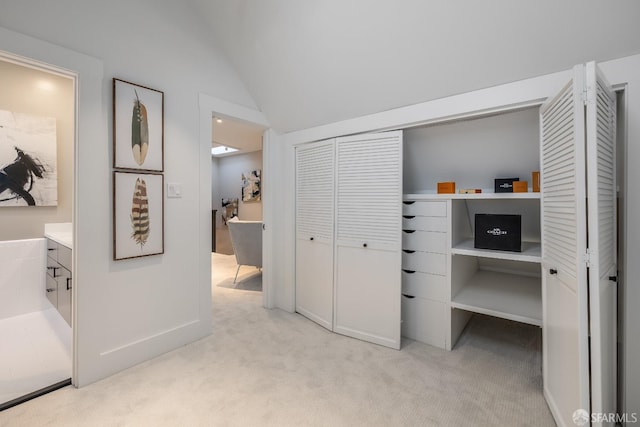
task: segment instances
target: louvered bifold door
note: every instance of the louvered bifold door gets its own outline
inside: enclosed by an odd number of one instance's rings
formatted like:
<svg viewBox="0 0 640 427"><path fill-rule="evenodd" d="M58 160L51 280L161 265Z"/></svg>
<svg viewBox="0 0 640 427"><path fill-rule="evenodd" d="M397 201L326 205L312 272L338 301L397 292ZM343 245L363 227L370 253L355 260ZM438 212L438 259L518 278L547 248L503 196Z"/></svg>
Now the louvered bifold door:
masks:
<svg viewBox="0 0 640 427"><path fill-rule="evenodd" d="M337 139L336 152L337 165L336 184L336 271L334 331L346 335L398 349L400 345L401 249L402 165L402 131L352 136Z"/></svg>
<svg viewBox="0 0 640 427"><path fill-rule="evenodd" d="M296 311L330 330L333 330L333 289L334 213L335 139L296 147Z"/></svg>
<svg viewBox="0 0 640 427"><path fill-rule="evenodd" d="M589 411L589 378L587 305L588 301L585 257L586 251L586 213L584 109L582 98L582 89L584 85L584 71L582 66L575 66L572 80L553 98L540 108L541 163L541 212L543 288L543 382L544 394L558 425L563 426L573 426L573 413L578 409Z"/></svg>
<svg viewBox="0 0 640 427"><path fill-rule="evenodd" d="M615 180L616 112L616 96L594 62L586 64L587 102L586 126L587 138L587 169L588 243L590 256L589 277L589 292L591 347L591 412L604 414L616 413L616 320L617 316L616 257L616 184ZM612 421L593 425L615 425Z"/></svg>

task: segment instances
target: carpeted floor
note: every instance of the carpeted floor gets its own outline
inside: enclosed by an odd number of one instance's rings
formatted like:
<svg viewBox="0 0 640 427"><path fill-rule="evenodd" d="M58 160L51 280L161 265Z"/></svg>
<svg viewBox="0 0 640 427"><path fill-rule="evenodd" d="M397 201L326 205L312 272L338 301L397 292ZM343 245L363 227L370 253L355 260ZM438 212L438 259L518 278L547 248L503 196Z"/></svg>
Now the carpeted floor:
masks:
<svg viewBox="0 0 640 427"><path fill-rule="evenodd" d="M261 293L220 286L222 269L216 269L214 253L213 308L213 335L80 389L68 387L0 413L0 426L367 426L555 426L541 392L541 337L539 328L484 316L475 316L453 351L449 352L409 340L403 342L402 351L396 351L332 333L299 315L263 309Z"/></svg>

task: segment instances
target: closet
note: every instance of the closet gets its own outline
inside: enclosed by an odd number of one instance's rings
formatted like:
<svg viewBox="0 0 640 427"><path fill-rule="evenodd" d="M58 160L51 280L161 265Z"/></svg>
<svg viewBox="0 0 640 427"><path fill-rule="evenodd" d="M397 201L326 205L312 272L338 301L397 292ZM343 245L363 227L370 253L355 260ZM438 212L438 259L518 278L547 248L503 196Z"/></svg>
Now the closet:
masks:
<svg viewBox="0 0 640 427"><path fill-rule="evenodd" d="M399 140L405 144L396 150L374 143L394 133L359 135L296 146L296 238L296 310L333 331L399 349L399 339L389 338L400 326L404 336L451 351L472 313L480 313L542 327L543 343L543 392L558 425L573 425L572 414L580 407L588 412L615 413L616 282L616 211L615 160L616 98L594 62L572 68L571 77L556 96L476 110L441 102L450 111L423 124L406 126ZM521 215L522 248L517 252L477 249L474 245L476 213ZM494 179L511 177L528 181L528 191L520 193L494 193ZM455 181L458 189L483 189L479 194L436 194L437 182ZM321 199L309 196L308 179L322 188L324 212L313 207ZM314 159L312 168L304 166L314 147L327 149L324 160ZM540 171L540 192L533 192L532 173ZM314 227L322 222L327 237L322 239ZM323 216L323 221L312 219L311 213ZM320 172L324 180L311 179ZM311 223L311 232L300 228ZM403 180L396 190L398 176Z"/></svg>
<svg viewBox="0 0 640 427"><path fill-rule="evenodd" d="M400 241L402 186L402 131L344 137L298 146L296 152L296 311L335 332L393 348L400 349L400 269Z"/></svg>

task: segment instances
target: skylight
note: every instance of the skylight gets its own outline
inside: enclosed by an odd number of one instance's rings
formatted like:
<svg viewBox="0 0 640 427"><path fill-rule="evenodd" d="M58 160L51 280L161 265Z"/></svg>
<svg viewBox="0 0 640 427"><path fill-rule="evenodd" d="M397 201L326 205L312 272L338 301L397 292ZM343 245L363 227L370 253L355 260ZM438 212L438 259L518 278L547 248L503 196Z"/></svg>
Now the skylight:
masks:
<svg viewBox="0 0 640 427"><path fill-rule="evenodd" d="M231 147L225 146L219 145L221 146L212 147L211 152L212 156L218 156L226 154L230 154L239 150Z"/></svg>

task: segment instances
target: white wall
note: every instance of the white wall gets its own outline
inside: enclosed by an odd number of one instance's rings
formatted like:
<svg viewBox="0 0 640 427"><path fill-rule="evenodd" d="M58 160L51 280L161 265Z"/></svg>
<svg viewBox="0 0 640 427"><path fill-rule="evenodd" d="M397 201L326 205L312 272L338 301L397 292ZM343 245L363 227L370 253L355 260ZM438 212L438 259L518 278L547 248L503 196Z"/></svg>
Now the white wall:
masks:
<svg viewBox="0 0 640 427"><path fill-rule="evenodd" d="M245 220L261 221L263 217L262 210L262 202L242 202L242 174L255 170L263 170L263 152L261 150L248 153L222 157L218 159L218 170L219 192L220 198L239 198L238 215L240 219ZM217 199L214 203L221 203Z"/></svg>
<svg viewBox="0 0 640 427"><path fill-rule="evenodd" d="M199 19L180 3L148 0L100 2L96 1L64 0L54 3L43 0L3 0L0 28L0 49L12 52L79 72L79 128L76 164L74 227L74 267L76 308L74 330L76 346L74 384L84 385L206 335L211 332L210 266L207 261L210 248L210 201L202 199L210 195L210 158L201 163L201 155L209 150L200 143L199 94L204 92L251 108L255 105L234 72L210 44L210 35L201 25ZM182 199L165 199L165 254L119 262L112 261L111 194L111 90L113 76L165 92L165 181L182 183ZM51 44L11 31L7 28L55 43Z"/></svg>
<svg viewBox="0 0 640 427"><path fill-rule="evenodd" d="M404 176L403 185L405 193L429 191L435 193L438 181L456 181L456 189L467 188L476 188L493 191L495 178L519 177L523 181L528 181L531 188L531 171L539 171L539 124L537 107L524 110L486 117L479 120L468 120L430 126L423 126L404 130L403 172Z"/></svg>

